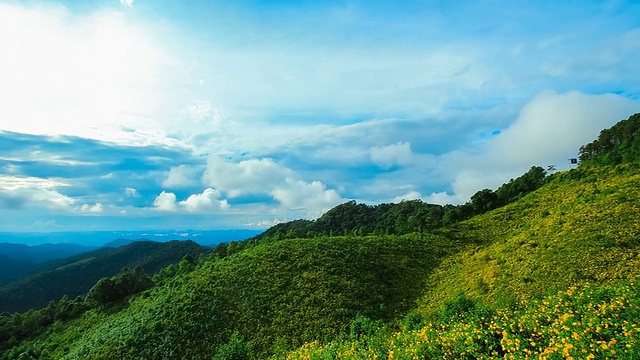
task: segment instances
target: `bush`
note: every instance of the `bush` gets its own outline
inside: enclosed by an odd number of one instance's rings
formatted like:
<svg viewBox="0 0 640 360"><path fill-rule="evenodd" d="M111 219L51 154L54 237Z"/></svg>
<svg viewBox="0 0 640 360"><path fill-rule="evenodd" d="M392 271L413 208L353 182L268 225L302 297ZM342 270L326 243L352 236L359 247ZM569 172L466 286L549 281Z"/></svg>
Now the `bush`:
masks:
<svg viewBox="0 0 640 360"><path fill-rule="evenodd" d="M231 336L229 341L225 344L219 346L217 351L215 355L213 356L212 360L245 360L251 358L251 347L243 338L238 332L234 332Z"/></svg>

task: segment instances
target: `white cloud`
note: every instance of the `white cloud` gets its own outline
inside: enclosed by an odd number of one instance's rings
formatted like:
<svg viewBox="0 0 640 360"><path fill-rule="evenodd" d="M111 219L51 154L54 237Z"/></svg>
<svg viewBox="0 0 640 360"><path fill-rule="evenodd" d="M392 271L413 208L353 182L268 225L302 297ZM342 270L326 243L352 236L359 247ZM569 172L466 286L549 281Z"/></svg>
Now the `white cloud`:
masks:
<svg viewBox="0 0 640 360"><path fill-rule="evenodd" d="M139 197L139 193L138 192L135 188L134 188L129 187L125 188L125 194L129 197Z"/></svg>
<svg viewBox="0 0 640 360"><path fill-rule="evenodd" d="M285 220L275 219L273 220L263 220L253 223L247 223L243 224L243 225L251 227L266 228L268 228L276 225L285 222Z"/></svg>
<svg viewBox="0 0 640 360"><path fill-rule="evenodd" d="M188 187L198 184L197 180L198 170L185 165L179 165L171 168L166 177L162 183L162 186L166 188L181 188Z"/></svg>
<svg viewBox="0 0 640 360"><path fill-rule="evenodd" d="M266 193L271 189L282 183L286 178L292 174L291 170L283 167L278 164L273 160L268 158L244 160L237 163L226 161L215 156L212 156L208 158L207 167L203 177L204 183L226 193L232 198L247 194L259 194Z"/></svg>
<svg viewBox="0 0 640 360"><path fill-rule="evenodd" d="M409 142L398 142L398 143L386 146L376 147L372 147L370 150L372 161L381 167L388 168L399 165L406 165L410 163L413 155Z"/></svg>
<svg viewBox="0 0 640 360"><path fill-rule="evenodd" d="M457 204L465 202L460 200L455 196L453 196L444 191L442 192L436 192L431 194L425 198L425 202L432 204L446 205L447 204Z"/></svg>
<svg viewBox="0 0 640 360"><path fill-rule="evenodd" d="M176 196L174 193L162 191L156 198L153 203L154 206L157 210L171 212L177 211L178 209L176 201Z"/></svg>
<svg viewBox="0 0 640 360"><path fill-rule="evenodd" d="M532 166L545 166L553 164L561 171L569 168L568 159L577 156L579 147L597 138L599 131L610 126L640 110L640 101L629 99L615 94L589 95L575 91L566 93L545 92L537 96L524 106L516 120L499 134L471 149L453 151L440 157L440 170L450 178L451 194L433 193L426 200L441 203L447 199L452 203L464 203L476 192L484 188L494 189L509 180L522 174Z"/></svg>
<svg viewBox="0 0 640 360"><path fill-rule="evenodd" d="M404 200L412 200L421 199L421 194L417 191L411 191L402 195L394 197L391 202L396 203L398 203Z"/></svg>
<svg viewBox="0 0 640 360"><path fill-rule="evenodd" d="M594 140L602 129L609 127L619 120L624 119L640 109L640 103L615 94L589 95L575 91L561 94L553 92L546 92L537 96L524 106L517 120L509 127L491 141L488 151L489 157L512 165L522 163L533 165L546 165L554 163L566 162L567 158L577 155L577 151L580 146Z"/></svg>
<svg viewBox="0 0 640 360"><path fill-rule="evenodd" d="M226 193L230 198L251 194L262 194L269 195L287 209L304 209L316 215L318 211L325 210L339 203L341 199L336 190L326 188L325 184L319 181L307 182L298 178L291 169L285 167L268 158L244 160L236 163L211 156L208 161L207 168L203 177L204 183Z"/></svg>
<svg viewBox="0 0 640 360"><path fill-rule="evenodd" d="M308 210L318 215L343 201L336 191L331 189L326 189L325 185L319 181L314 181L310 183L300 180L296 180L289 178L271 191L271 195L285 207L291 209L296 209L300 208Z"/></svg>
<svg viewBox="0 0 640 360"><path fill-rule="evenodd" d="M213 212L218 212L226 210L231 207L225 199L220 200L221 193L215 189L207 188L200 194L195 194L191 195L185 200L178 202L175 193L163 191L156 198L153 204L156 209L161 211L174 212L181 210L194 213Z"/></svg>
<svg viewBox="0 0 640 360"><path fill-rule="evenodd" d="M200 194L194 194L190 196L185 200L179 202L179 205L189 212L205 212L226 210L230 207L227 200L219 200L221 193L215 189L207 188Z"/></svg>
<svg viewBox="0 0 640 360"><path fill-rule="evenodd" d="M98 202L93 205L84 204L80 207L80 211L82 212L93 213L102 213L103 211L103 206L102 204Z"/></svg>
<svg viewBox="0 0 640 360"><path fill-rule="evenodd" d="M67 134L106 140L131 141L141 137L151 137L159 141L163 137L156 121L160 119L166 102L161 85L168 80L169 72L164 71L171 63L169 56L151 36L151 30L133 21L123 14L107 10L88 13L74 13L61 5L46 5L34 6L14 4L0 4L0 41L3 45L3 55L0 59L0 118L5 120L0 125L0 129L33 134ZM122 127L135 130L123 132ZM130 0L122 3L130 5Z"/></svg>
<svg viewBox="0 0 640 360"><path fill-rule="evenodd" d="M16 209L27 208L33 206L38 206L56 210L70 210L76 200L58 192L54 188L68 186L67 184L55 180L32 177L24 177L0 176L0 206L11 209Z"/></svg>
<svg viewBox="0 0 640 360"><path fill-rule="evenodd" d="M17 190L23 188L36 187L46 189L58 187L64 187L69 185L63 182L47 178L10 176L4 176L0 175L0 189L12 191Z"/></svg>
<svg viewBox="0 0 640 360"><path fill-rule="evenodd" d="M134 1L135 0L120 0L120 3L125 6L131 7L133 5Z"/></svg>

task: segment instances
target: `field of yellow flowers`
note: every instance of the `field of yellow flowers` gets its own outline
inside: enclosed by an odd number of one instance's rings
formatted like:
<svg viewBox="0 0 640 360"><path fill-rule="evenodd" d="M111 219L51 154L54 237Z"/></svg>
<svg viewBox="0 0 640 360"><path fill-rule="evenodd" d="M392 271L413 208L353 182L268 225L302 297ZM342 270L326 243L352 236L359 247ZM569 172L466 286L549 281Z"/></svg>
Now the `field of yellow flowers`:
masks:
<svg viewBox="0 0 640 360"><path fill-rule="evenodd" d="M318 359L527 359L640 359L640 286L634 282L626 282L611 286L589 285L579 288L574 287L530 301L522 307L490 310L477 304L463 312L422 325L412 330L405 327L397 332L381 329L353 340L336 341L326 344L315 342L306 344L296 351L283 357L289 360Z"/></svg>

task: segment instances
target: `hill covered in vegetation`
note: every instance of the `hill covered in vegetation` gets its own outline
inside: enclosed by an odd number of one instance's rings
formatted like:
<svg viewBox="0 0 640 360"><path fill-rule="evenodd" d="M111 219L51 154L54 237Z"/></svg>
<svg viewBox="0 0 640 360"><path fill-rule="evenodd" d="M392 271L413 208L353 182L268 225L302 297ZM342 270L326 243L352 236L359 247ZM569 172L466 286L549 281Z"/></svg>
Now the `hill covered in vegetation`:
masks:
<svg viewBox="0 0 640 360"><path fill-rule="evenodd" d="M7 283L33 270L37 269L40 264L57 259L62 258L89 251L94 250L95 248L74 244L61 243L55 244L48 243L30 246L25 244L2 242L0 245L0 284ZM0 238L5 239L1 235Z"/></svg>
<svg viewBox="0 0 640 360"><path fill-rule="evenodd" d="M196 258L206 249L192 241L173 241L164 243L148 241L137 241L125 246L114 248L106 248L82 253L42 264L38 269L15 281L0 287L0 312L19 312L31 309L44 307L51 301L57 301L65 295L71 298L87 293L96 282L102 278L115 275L125 268L133 269L139 266L145 272L149 274L156 273L171 264L176 264L187 254Z"/></svg>
<svg viewBox="0 0 640 360"><path fill-rule="evenodd" d="M582 165L574 170L534 178L533 185L520 192L519 177L496 190L482 189L467 204L449 208L415 202L374 207L351 202L332 210L316 221L300 220L272 228L262 236L244 242L221 245L202 260L183 259L177 267L165 269L151 279L130 271L101 281L82 300L58 302L41 311L0 317L0 358L133 359L218 359L431 358L465 359L492 358L637 358L640 354L640 292L636 280L640 272L640 159L630 155L618 163L591 162L581 154ZM388 215L405 208L415 209L396 216L394 224L376 228L376 211ZM598 156L609 157L621 149L614 147L600 151ZM420 208L443 212L441 217L420 214ZM500 200L501 189L510 189L508 201ZM444 219L449 210L463 215ZM409 228L396 227L398 221Z"/></svg>
<svg viewBox="0 0 640 360"><path fill-rule="evenodd" d="M490 189L483 189L474 194L468 202L459 206L430 204L419 200L410 200L397 203L385 203L377 205L369 205L352 201L339 205L328 211L316 220L306 220L302 219L275 225L261 234L250 239L247 243L249 245L255 242L299 238L311 238L319 236L378 235L402 235L416 232L423 234L432 230L464 220L510 203L541 187L545 181L547 173L544 169L538 166L533 166L530 170L516 179L512 179L498 188L495 192Z"/></svg>

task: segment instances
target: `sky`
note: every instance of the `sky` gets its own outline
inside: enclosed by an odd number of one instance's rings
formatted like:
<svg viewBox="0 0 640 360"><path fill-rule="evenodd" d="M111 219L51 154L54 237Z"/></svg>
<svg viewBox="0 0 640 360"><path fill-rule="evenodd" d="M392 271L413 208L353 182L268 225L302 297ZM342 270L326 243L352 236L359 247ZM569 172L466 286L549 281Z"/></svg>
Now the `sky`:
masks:
<svg viewBox="0 0 640 360"><path fill-rule="evenodd" d="M594 140L600 131L640 111L640 4L636 1L382 1L336 0L314 1L257 0L215 1L124 0L0 1L0 230L21 232L109 230L265 228L282 221L316 218L329 208L349 200L375 204L414 199L441 204L464 204L478 189L495 188L536 165L567 171L580 146Z"/></svg>

